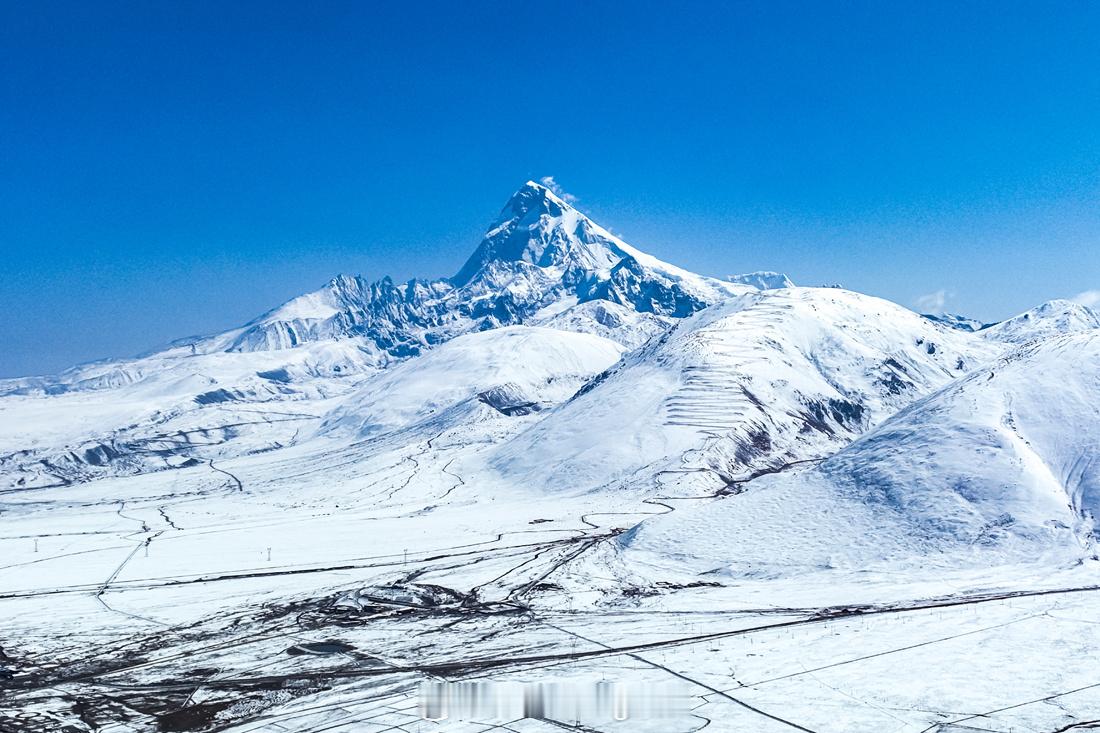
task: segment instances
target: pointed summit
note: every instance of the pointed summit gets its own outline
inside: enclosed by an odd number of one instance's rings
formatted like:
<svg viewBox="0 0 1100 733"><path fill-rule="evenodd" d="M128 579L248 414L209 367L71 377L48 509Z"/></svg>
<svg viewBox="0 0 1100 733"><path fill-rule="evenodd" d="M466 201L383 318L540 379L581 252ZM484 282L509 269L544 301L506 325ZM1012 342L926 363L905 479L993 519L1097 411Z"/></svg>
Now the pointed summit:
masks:
<svg viewBox="0 0 1100 733"><path fill-rule="evenodd" d="M574 284L584 281L605 284L620 265L643 272L646 279L656 279L692 292L700 300L714 302L730 292L729 286L711 278L705 278L669 264L636 249L594 222L568 202L568 194L558 194L548 186L528 180L511 197L474 252L461 269L449 282L458 289L470 286L483 275L499 286L502 270L521 277L531 274L531 267L542 268L535 276Z"/></svg>
<svg viewBox="0 0 1100 733"><path fill-rule="evenodd" d="M520 263L546 268L577 266L589 271L606 271L633 252L620 241L594 223L546 186L532 181L527 181L511 197L487 232L479 246L451 281L457 287L468 284L491 262Z"/></svg>
<svg viewBox="0 0 1100 733"><path fill-rule="evenodd" d="M513 220L518 216L524 216L535 210L555 216L560 215L563 209L572 208L565 200L554 193L548 186L529 180L515 192L501 211L496 222L497 225Z"/></svg>
<svg viewBox="0 0 1100 733"><path fill-rule="evenodd" d="M418 354L463 333L532 322L575 305L602 300L654 318L644 322L668 324L666 319L685 317L706 306L745 291L747 287L693 274L636 250L577 210L548 178L549 186L528 180L510 198L470 258L454 278L397 283L387 277L372 282L360 277L339 277L317 291L292 300L237 329L195 342L201 350L245 352L293 348L309 342L347 338L363 339L362 361L377 366ZM633 335L625 334L622 341L632 343Z"/></svg>

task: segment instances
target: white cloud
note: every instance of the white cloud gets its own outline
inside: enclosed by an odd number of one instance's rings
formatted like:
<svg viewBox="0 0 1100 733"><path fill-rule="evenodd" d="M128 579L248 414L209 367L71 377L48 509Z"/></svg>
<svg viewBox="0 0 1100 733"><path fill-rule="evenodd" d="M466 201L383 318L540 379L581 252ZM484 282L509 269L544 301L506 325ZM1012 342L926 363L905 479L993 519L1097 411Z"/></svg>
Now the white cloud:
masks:
<svg viewBox="0 0 1100 733"><path fill-rule="evenodd" d="M944 288L937 291L920 296L916 299L915 304L919 312L939 315L944 313L947 301L953 298L953 294L947 292Z"/></svg>
<svg viewBox="0 0 1100 733"><path fill-rule="evenodd" d="M540 183L547 188L564 201L568 203L573 203L577 200L576 197L564 191L556 181L553 176L546 176L540 179Z"/></svg>
<svg viewBox="0 0 1100 733"><path fill-rule="evenodd" d="M1070 298L1071 301L1084 306L1092 308L1096 307L1100 307L1100 290L1089 290L1078 294Z"/></svg>

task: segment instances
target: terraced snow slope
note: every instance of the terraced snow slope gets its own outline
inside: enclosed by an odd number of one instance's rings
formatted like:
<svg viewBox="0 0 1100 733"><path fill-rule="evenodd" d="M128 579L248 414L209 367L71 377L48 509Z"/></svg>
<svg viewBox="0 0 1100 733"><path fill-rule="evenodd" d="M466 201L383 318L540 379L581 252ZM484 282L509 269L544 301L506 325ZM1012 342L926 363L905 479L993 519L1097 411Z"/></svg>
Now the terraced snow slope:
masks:
<svg viewBox="0 0 1100 733"><path fill-rule="evenodd" d="M831 568L859 570L928 566L959 567L1030 562L1048 555L1051 563L1071 563L1093 552L1100 496L1100 330L1031 341L904 410L813 469L758 479L746 485L745 494L643 523L624 538L628 559L631 552L675 555L695 566L740 575L790 575Z"/></svg>
<svg viewBox="0 0 1100 733"><path fill-rule="evenodd" d="M848 291L828 288L790 288L749 294L712 307L684 321L630 355L542 421L497 450L492 464L505 477L548 487L592 488L634 481L647 485L660 472L708 471L729 481L796 461L827 456L912 401L961 376L997 352L997 347L958 331L943 327L889 302ZM551 478L544 468L549 461L555 466Z"/></svg>

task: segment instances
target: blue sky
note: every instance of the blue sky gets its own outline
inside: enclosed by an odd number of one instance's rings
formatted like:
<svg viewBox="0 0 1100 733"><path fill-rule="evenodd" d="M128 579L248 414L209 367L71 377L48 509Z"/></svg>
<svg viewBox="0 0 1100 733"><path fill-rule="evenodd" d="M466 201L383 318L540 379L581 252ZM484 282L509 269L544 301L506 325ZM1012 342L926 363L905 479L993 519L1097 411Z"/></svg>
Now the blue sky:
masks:
<svg viewBox="0 0 1100 733"><path fill-rule="evenodd" d="M54 371L83 360L132 354L181 336L230 328L340 272L401 277L453 275L511 192L527 179L554 176L598 222L660 258L714 276L765 268L785 271L800 284L838 283L912 306L941 292L946 309L993 321L1049 299L1100 289L1100 4L1092 3L616 3L557 4L535 3L3 3L0 7L0 303L0 377Z"/></svg>

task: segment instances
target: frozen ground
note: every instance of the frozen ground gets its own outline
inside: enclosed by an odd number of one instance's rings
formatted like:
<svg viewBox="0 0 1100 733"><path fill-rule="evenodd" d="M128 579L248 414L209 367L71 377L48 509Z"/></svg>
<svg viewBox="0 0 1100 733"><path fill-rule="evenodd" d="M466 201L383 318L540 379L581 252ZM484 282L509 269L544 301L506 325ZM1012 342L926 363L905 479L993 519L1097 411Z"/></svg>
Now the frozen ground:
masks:
<svg viewBox="0 0 1100 733"><path fill-rule="evenodd" d="M9 494L2 519L3 696L0 701L0 729L26 731L379 731L580 729L565 721L512 720L489 724L420 721L415 686L423 679L678 681L692 694L693 714L681 720L608 724L606 730L1049 731L1084 729L1100 712L1100 600L1096 562L1030 565L931 575L846 571L757 580L694 572L664 555L623 563L620 533L648 515L697 507L713 488L703 475L681 486L681 498L654 499L643 492L546 495L486 479L484 452L533 417L499 417L457 427L404 445L348 444L321 438L296 447L173 471Z"/></svg>

